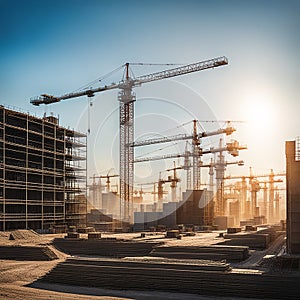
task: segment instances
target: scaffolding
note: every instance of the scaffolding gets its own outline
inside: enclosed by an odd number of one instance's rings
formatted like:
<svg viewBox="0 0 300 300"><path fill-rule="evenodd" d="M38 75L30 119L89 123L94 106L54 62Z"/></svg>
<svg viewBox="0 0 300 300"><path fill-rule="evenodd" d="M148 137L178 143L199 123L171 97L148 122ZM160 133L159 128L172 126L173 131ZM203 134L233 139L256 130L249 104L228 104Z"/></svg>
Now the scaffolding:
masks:
<svg viewBox="0 0 300 300"><path fill-rule="evenodd" d="M53 116L38 118L29 114L13 110L0 105L0 230L31 229L48 230L54 225L73 225L80 226L85 224L86 210L86 135L60 126L57 118Z"/></svg>
<svg viewBox="0 0 300 300"><path fill-rule="evenodd" d="M298 136L297 138L296 136L295 143L295 159L296 161L300 161L300 136Z"/></svg>

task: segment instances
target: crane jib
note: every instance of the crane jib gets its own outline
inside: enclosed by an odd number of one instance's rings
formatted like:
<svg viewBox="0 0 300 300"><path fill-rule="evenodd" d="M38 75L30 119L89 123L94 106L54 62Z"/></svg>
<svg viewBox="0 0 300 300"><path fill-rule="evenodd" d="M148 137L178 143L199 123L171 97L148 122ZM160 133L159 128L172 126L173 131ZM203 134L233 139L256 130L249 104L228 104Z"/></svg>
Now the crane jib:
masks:
<svg viewBox="0 0 300 300"><path fill-rule="evenodd" d="M220 57L204 61L183 66L158 72L153 73L146 75L141 76L134 79L129 78L129 80L123 81L118 84L113 83L113 84L107 86L95 88L90 88L90 89L78 92L70 93L57 97L51 95L45 94L37 97L30 100L30 103L38 107L41 104L49 104L59 102L59 101L79 97L84 96L93 97L95 93L118 88L123 89L130 89L135 86L138 86L144 83L173 77L190 73L203 70L220 66L228 64L228 59L224 56Z"/></svg>
<svg viewBox="0 0 300 300"><path fill-rule="evenodd" d="M220 57L188 65L167 70L161 72L157 72L150 74L141 76L136 78L135 83L135 84L139 84L157 80L173 77L190 73L198 71L216 67L229 64L228 63L228 59L224 56Z"/></svg>

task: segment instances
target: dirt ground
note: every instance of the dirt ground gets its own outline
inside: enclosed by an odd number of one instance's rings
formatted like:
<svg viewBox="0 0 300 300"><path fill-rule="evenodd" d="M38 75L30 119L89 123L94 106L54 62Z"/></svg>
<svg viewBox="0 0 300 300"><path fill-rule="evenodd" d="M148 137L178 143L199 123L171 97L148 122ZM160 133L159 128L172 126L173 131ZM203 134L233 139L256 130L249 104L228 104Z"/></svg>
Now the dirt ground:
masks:
<svg viewBox="0 0 300 300"><path fill-rule="evenodd" d="M0 260L0 299L20 299L24 300L28 299L32 300L57 299L65 300L72 299L115 299L150 299L162 300L169 299L175 299L179 300L184 299L188 300L205 299L217 299L214 297L186 294L179 294L150 291L145 292L137 291L112 291L95 288L87 288L72 286L52 285L41 283L35 283L36 280L44 275L61 262L65 260L68 256L54 248L51 243L54 238L60 238L65 236L65 234L47 235L37 235L28 233L25 231L21 232L21 237L14 240L9 240L10 232L0 232L0 245L4 246L28 246L47 245L57 255L59 259L50 261L28 261L6 260ZM180 241L172 239L164 239L167 245L186 244L206 244L214 239L215 234L209 233L198 238L190 237ZM122 239L139 239L145 241L155 239L163 239L163 235L149 235L142 239L140 239L140 234L104 234L103 237L114 237Z"/></svg>
<svg viewBox="0 0 300 300"><path fill-rule="evenodd" d="M49 261L34 261L0 260L0 300L5 299L39 300L50 299L60 299L65 300L72 299L121 299L156 300L171 300L221 299L217 297L204 296L189 294L184 294L149 291L106 290L97 288L74 286L70 286L37 282L38 279L53 269L57 264L65 260L70 256L57 250L51 243L56 238L63 238L66 234L52 234L38 235L33 232L23 231L19 231L15 233L15 238L10 238L10 232L0 232L0 246L47 246L55 253L58 259ZM102 238L111 238L131 240L137 240L145 242L151 242L156 241L163 242L165 246L204 246L216 244L222 240L219 237L219 232L198 233L194 236L183 237L181 240L175 239L166 239L162 233L148 233L142 238L140 233L116 234L106 233L102 233ZM279 239L269 250L259 251L254 251L248 260L235 264L234 268L248 268L257 264L265 254L272 254L277 248L281 247L283 240ZM87 238L87 234L81 234L81 238ZM234 298L230 297L229 299L243 299L241 298Z"/></svg>
<svg viewBox="0 0 300 300"><path fill-rule="evenodd" d="M78 295L75 290L74 293L67 293L48 291L45 289L41 289L29 287L27 285L31 284L39 278L44 275L57 265L60 262L64 261L68 256L54 248L53 246L49 245L55 237L61 237L65 235L37 235L28 233L25 231L20 231L21 237L14 240L9 240L10 232L1 232L0 237L0 245L5 246L27 246L48 245L55 253L59 259L50 261L27 261L5 260L0 260L0 299L28 299L32 300L57 299L91 299L91 296ZM118 297L98 296L93 296L92 299L123 299Z"/></svg>
<svg viewBox="0 0 300 300"><path fill-rule="evenodd" d="M29 261L25 262L2 260L0 262L0 299L35 300L44 300L48 299L57 300L79 300L83 299L102 300L127 300L131 299L144 300L192 300L217 299L216 297L212 297L188 294L178 294L152 291L126 291L106 290L98 288L94 288L70 286L42 283L33 283L41 276L42 276L52 269L58 262L63 261L61 260L41 262Z"/></svg>
<svg viewBox="0 0 300 300"><path fill-rule="evenodd" d="M91 296L85 296L78 294L74 291L74 294L57 292L49 291L35 288L27 287L29 285L52 269L58 263L64 259L61 259L53 261L44 261L40 262L32 261L22 261L0 260L0 299L30 299L34 300L51 299L91 299ZM93 299L123 299L118 297L110 297L106 296L100 297L93 296Z"/></svg>

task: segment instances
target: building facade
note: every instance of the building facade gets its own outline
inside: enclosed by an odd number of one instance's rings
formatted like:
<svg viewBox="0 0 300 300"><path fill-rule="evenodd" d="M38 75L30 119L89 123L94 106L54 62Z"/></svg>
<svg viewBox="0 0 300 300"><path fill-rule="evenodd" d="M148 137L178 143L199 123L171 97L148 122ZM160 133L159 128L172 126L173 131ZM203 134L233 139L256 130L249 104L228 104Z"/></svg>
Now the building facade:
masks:
<svg viewBox="0 0 300 300"><path fill-rule="evenodd" d="M57 118L52 116L41 118L0 106L0 230L27 229L34 229L47 230L56 225L72 225L81 226L85 223L86 213L86 135L60 126Z"/></svg>
<svg viewBox="0 0 300 300"><path fill-rule="evenodd" d="M172 202L162 203L161 209L157 203L152 204L152 211L145 211L143 206L143 210L138 212L134 212L134 230L136 231L149 229L151 227L164 226L169 229L174 228L178 225L211 226L213 225L214 212L213 199L213 194L211 191L203 190L188 190L182 193L182 200L178 202Z"/></svg>
<svg viewBox="0 0 300 300"><path fill-rule="evenodd" d="M286 223L287 229L287 252L290 254L300 254L300 183L300 138L297 138L296 141L287 141L285 147L286 145L286 183L287 215L287 219Z"/></svg>

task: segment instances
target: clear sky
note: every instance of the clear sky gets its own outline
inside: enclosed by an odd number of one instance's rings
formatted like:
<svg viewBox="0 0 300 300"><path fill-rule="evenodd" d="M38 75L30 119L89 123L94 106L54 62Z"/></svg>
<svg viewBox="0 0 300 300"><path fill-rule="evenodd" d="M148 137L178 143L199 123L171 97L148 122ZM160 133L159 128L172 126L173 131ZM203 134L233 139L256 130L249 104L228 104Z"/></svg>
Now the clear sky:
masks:
<svg viewBox="0 0 300 300"><path fill-rule="evenodd" d="M256 173L265 173L272 168L277 172L285 169L284 142L300 135L300 112L299 89L300 67L299 63L300 43L300 1L199 1L156 1L103 1L81 0L5 1L1 0L0 8L0 102L18 107L40 116L45 112L59 114L61 124L87 133L87 99L82 98L36 108L29 103L30 98L44 93L59 95L70 92L128 62L171 63L191 63L225 55L229 61L229 66L199 72L167 80L146 84L135 89L137 97L136 108L136 138L191 132L191 125L179 126L195 118L202 120L242 120L248 123L233 123L238 130L233 137L248 145L248 150L242 152L240 158L246 161L245 167L230 167L229 174L247 174L251 165ZM89 162L91 175L114 167L118 173L118 111L117 90L99 94L94 98L90 113ZM146 164L136 169L137 181L153 180L159 169L172 166L173 162L169 161L162 164ZM162 151L152 152L167 145L136 150L136 155L147 153L155 154L172 153L184 149L184 145L177 144ZM169 67L136 66L131 68L136 76L164 69ZM123 77L121 72L116 74L106 82L93 84L93 87L118 81ZM215 129L217 124L203 123L205 130ZM212 146L213 140L203 141L203 146Z"/></svg>

